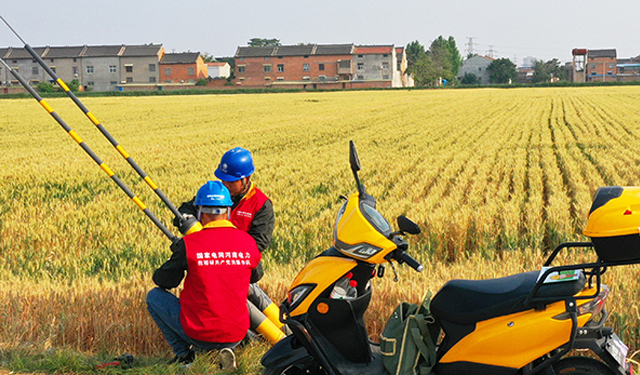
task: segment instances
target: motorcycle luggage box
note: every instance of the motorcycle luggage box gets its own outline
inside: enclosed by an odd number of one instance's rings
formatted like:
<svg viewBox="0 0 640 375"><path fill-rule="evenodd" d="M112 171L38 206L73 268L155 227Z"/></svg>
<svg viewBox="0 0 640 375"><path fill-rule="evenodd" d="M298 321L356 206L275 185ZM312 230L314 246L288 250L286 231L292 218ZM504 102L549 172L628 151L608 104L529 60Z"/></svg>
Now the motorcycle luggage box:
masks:
<svg viewBox="0 0 640 375"><path fill-rule="evenodd" d="M598 188L589 215L587 225L583 232L586 236L590 237L596 252L601 259L606 262L621 262L640 261L640 187L630 187L611 186Z"/></svg>

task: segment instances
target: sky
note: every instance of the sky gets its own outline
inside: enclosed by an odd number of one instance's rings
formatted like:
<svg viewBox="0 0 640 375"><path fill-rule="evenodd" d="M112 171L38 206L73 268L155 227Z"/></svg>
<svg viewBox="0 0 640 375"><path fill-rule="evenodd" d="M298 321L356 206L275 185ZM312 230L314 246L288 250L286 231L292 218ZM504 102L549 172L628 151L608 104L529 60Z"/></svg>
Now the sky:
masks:
<svg viewBox="0 0 640 375"><path fill-rule="evenodd" d="M330 44L353 43L357 45L388 45L405 46L416 39L427 48L439 36L453 36L462 57L470 51L499 58L505 57L522 66L525 56L545 60L556 58L563 62L571 61L572 48L603 49L616 48L618 58L640 56L640 1L634 0L531 0L396 0L390 1L362 0L296 0L226 0L54 0L1 0L0 13L30 46L46 46L161 43L167 52L202 52L218 57L234 55L238 46L246 46L251 38L279 39L283 45L306 43ZM12 46L19 47L24 44L4 25L0 23L0 47Z"/></svg>

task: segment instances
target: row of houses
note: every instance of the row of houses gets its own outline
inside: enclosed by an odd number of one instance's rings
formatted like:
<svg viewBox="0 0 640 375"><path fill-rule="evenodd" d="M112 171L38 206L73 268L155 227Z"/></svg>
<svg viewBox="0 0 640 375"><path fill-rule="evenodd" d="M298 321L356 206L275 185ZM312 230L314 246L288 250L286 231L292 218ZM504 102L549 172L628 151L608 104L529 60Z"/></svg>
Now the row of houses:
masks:
<svg viewBox="0 0 640 375"><path fill-rule="evenodd" d="M618 58L616 49L612 49L590 50L577 48L572 50L573 62L569 64L570 68L568 71L571 80L575 82L617 82L640 81L640 57L624 58Z"/></svg>
<svg viewBox="0 0 640 375"><path fill-rule="evenodd" d="M208 77L208 69L199 52L175 53L166 53L161 44L150 44L146 45L121 45L46 47L35 47L35 51L56 74L65 82L77 80L83 89L97 91L115 91L127 86L131 87L140 86L194 83L199 79ZM13 69L17 71L33 86L43 82L53 81L25 48L0 48L0 57ZM8 70L0 66L0 84L6 87L19 85L19 83Z"/></svg>
<svg viewBox="0 0 640 375"><path fill-rule="evenodd" d="M640 57L630 58L618 58L616 49L577 49L572 49L573 61L565 65L566 80L573 82L613 82L640 81ZM490 84L488 67L496 59L486 56L476 55L464 61L458 76L459 81L467 73L472 74L479 78L481 84ZM518 68L518 83L530 83L534 72L533 68L528 66Z"/></svg>
<svg viewBox="0 0 640 375"><path fill-rule="evenodd" d="M238 47L235 57L235 80L232 84L238 87L269 87L273 86L311 88L413 87L413 80L406 74L407 64L404 48L392 45L360 46L353 44L308 44L268 47ZM230 65L225 62L205 63L199 52L166 53L161 44L123 45L45 47L33 48L65 83L76 79L84 90L107 91L181 87L193 86L199 79L225 78L231 75ZM34 86L42 82L54 82L24 48L11 48L0 48L0 57ZM5 69L0 68L0 86L8 87L19 86L19 82Z"/></svg>
<svg viewBox="0 0 640 375"><path fill-rule="evenodd" d="M265 86L307 88L352 88L375 87L406 87L413 86L413 80L406 74L407 62L404 48L392 45L357 46L353 44L305 44L297 45L262 47L239 47L235 55L235 67L236 85L247 87L261 87Z"/></svg>

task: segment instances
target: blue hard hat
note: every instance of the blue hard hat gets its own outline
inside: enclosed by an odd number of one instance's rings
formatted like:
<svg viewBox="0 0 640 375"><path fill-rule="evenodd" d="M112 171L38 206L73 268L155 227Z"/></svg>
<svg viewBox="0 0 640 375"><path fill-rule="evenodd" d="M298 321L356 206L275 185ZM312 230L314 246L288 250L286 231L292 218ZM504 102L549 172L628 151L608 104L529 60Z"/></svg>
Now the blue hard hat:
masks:
<svg viewBox="0 0 640 375"><path fill-rule="evenodd" d="M194 204L198 206L232 207L233 203L228 190L220 181L207 181L197 192Z"/></svg>
<svg viewBox="0 0 640 375"><path fill-rule="evenodd" d="M251 153L247 150L240 147L236 147L226 152L222 157L219 165L215 172L215 176L221 180L230 182L239 180L246 177L250 176L255 170Z"/></svg>

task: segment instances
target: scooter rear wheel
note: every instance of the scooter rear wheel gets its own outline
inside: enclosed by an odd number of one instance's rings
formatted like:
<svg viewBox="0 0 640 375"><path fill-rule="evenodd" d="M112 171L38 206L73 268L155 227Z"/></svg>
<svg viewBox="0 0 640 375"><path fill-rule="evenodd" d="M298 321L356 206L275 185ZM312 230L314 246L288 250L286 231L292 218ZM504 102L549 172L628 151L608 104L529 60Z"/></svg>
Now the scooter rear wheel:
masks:
<svg viewBox="0 0 640 375"><path fill-rule="evenodd" d="M585 357L568 357L559 361L552 366L557 375L614 375L615 373L604 363L594 359Z"/></svg>

